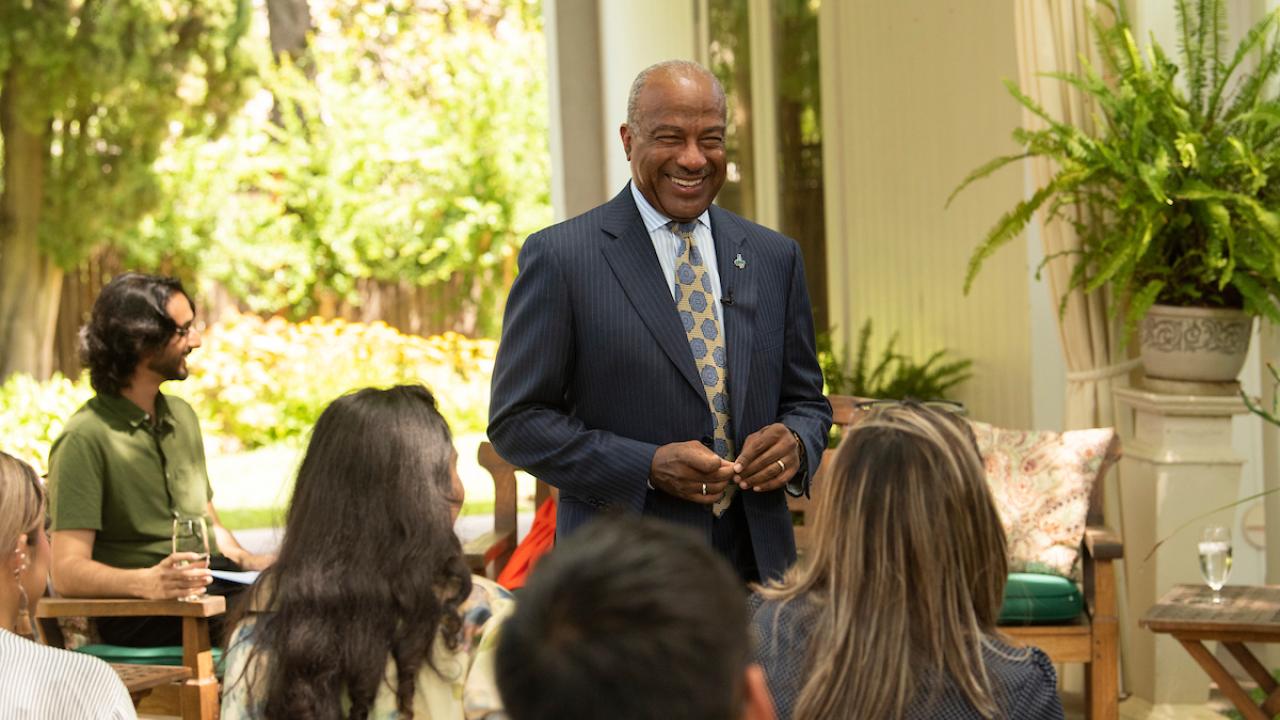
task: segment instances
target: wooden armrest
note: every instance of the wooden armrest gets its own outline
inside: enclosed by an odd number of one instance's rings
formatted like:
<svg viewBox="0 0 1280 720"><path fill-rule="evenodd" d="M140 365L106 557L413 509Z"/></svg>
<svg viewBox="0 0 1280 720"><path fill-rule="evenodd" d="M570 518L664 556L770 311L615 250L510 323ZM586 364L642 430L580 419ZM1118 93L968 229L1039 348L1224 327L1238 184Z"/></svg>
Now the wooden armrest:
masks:
<svg viewBox="0 0 1280 720"><path fill-rule="evenodd" d="M1084 542L1085 551L1095 560L1115 560L1123 557L1123 544L1119 537L1109 528L1102 526L1090 526L1085 529Z"/></svg>
<svg viewBox="0 0 1280 720"><path fill-rule="evenodd" d="M36 609L36 618L79 617L127 617L150 616L189 617L210 617L222 614L226 611L226 599L220 596L207 596L195 601L163 600L150 600L127 598L93 599L69 598L41 598Z"/></svg>
<svg viewBox="0 0 1280 720"><path fill-rule="evenodd" d="M485 567L493 560L504 553L514 549L516 544L516 534L514 530L500 532L496 531L483 534L467 542L464 546L464 553L471 565L473 570L478 570L483 574Z"/></svg>

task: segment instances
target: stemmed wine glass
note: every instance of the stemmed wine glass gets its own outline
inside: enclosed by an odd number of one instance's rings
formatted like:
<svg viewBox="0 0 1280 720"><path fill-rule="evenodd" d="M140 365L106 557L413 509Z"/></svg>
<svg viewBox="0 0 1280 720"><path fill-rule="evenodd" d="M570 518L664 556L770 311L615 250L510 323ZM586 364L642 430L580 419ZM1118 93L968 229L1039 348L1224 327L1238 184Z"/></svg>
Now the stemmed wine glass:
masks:
<svg viewBox="0 0 1280 720"><path fill-rule="evenodd" d="M172 552L191 552L199 554L201 558L198 562L208 562L210 556L206 524L203 516L175 516L173 521L172 544ZM196 601L201 597L198 593L178 598L183 601ZM185 561L180 565L186 565Z"/></svg>
<svg viewBox="0 0 1280 720"><path fill-rule="evenodd" d="M1230 573L1232 562L1232 548L1230 529L1220 525L1211 525L1204 528L1198 546L1199 561L1202 577L1213 592L1212 603L1222 604L1221 588L1225 585Z"/></svg>

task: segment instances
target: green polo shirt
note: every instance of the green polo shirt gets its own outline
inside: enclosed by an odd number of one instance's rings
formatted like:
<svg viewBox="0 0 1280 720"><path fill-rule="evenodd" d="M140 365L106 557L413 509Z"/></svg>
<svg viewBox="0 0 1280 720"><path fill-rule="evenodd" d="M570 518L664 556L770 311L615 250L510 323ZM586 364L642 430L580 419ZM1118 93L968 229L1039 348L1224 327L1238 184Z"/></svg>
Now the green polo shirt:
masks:
<svg viewBox="0 0 1280 720"><path fill-rule="evenodd" d="M173 520L177 513L187 517L205 514L206 503L212 498L198 418L189 404L179 398L158 394L156 404L157 422L153 424L149 415L123 396L97 395L91 399L70 418L50 451L49 465L50 511L53 530L96 530L92 559L111 566L125 568L151 567L171 553ZM210 551L217 556L216 538L209 532Z"/></svg>

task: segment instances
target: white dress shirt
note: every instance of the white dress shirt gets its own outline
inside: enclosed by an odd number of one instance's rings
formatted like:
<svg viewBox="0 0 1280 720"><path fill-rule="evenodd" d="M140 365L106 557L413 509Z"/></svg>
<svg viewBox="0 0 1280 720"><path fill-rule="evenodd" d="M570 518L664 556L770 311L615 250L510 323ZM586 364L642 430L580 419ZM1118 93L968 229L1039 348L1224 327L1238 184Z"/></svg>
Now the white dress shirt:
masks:
<svg viewBox="0 0 1280 720"><path fill-rule="evenodd" d="M685 252L684 240L668 227L673 220L654 208L632 182L630 186L633 197L652 242L666 280L667 286L674 300L677 261ZM705 210L696 220L694 235L695 244L703 258L712 287L714 312L717 322L722 325L721 285L719 276L715 246L711 231L709 210Z"/></svg>

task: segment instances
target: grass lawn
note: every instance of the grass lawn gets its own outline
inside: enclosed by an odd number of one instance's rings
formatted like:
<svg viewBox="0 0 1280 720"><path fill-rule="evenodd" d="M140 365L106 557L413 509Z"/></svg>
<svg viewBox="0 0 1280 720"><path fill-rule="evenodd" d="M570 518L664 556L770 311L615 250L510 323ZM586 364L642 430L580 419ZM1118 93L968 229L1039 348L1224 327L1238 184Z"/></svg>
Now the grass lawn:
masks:
<svg viewBox="0 0 1280 720"><path fill-rule="evenodd" d="M216 454L211 447L208 459L209 473L214 492L214 504L224 525L233 530L283 526L284 515L304 448L301 444L282 443L249 451L230 454ZM454 443L459 455L458 470L467 494L462 515L491 514L494 508L494 496L491 476L477 463L476 454L479 443L485 439L483 434L455 435ZM519 484L521 511L532 511L533 481L523 476Z"/></svg>

